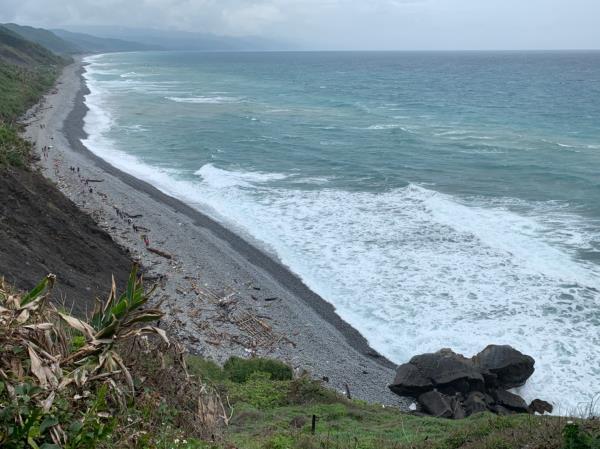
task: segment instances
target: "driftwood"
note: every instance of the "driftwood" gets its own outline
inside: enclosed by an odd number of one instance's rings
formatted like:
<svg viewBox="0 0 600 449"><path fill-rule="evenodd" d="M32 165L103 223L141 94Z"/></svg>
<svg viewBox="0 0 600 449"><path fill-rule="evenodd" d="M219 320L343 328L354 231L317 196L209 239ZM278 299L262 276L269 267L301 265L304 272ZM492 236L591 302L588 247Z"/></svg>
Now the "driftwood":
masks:
<svg viewBox="0 0 600 449"><path fill-rule="evenodd" d="M146 247L147 250L153 253L163 257L167 259L172 259L173 257L172 255L157 249L150 247Z"/></svg>
<svg viewBox="0 0 600 449"><path fill-rule="evenodd" d="M89 183L89 182L96 183L104 182L104 179L88 179L90 178L84 180Z"/></svg>

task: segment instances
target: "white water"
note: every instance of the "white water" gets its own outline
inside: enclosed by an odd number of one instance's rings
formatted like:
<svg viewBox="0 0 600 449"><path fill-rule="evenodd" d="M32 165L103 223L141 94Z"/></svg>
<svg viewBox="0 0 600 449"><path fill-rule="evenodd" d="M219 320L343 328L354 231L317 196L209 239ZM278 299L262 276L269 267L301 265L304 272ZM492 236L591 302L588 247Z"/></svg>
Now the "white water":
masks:
<svg viewBox="0 0 600 449"><path fill-rule="evenodd" d="M83 143L92 151L114 165L199 208L258 239L285 264L302 277L308 286L335 305L339 314L366 336L372 346L396 362L403 362L415 354L450 347L469 356L491 343L512 345L536 358L536 372L521 393L528 399L539 397L552 400L560 412L570 412L600 389L596 386L600 368L600 357L598 353L600 316L597 310L600 286L597 269L576 259L568 249L555 243L565 229L582 247L586 237L578 218L568 214L554 214L543 205L526 205L535 212L526 216L509 211L510 201L492 203L472 199L468 202L415 185L383 193L349 192L327 188L327 179L318 179L321 189L310 191L273 186L273 181L297 181L291 175L223 170L209 164L197 168L197 180L181 180L176 174L147 165L118 149L117 143L105 138L113 123L104 101L107 93L88 75L89 94L85 100L90 110L84 122L89 138Z"/></svg>

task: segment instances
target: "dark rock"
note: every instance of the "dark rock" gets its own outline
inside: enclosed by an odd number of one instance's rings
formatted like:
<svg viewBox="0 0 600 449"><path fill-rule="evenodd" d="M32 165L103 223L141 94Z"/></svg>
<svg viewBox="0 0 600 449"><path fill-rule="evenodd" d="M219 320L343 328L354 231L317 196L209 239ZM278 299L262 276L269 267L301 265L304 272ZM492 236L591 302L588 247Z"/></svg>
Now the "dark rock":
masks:
<svg viewBox="0 0 600 449"><path fill-rule="evenodd" d="M535 361L532 357L524 354L508 345L489 345L477 355L473 357L473 361L476 366L497 376L496 385L500 388L507 389L517 387L524 385L527 379L533 374Z"/></svg>
<svg viewBox="0 0 600 449"><path fill-rule="evenodd" d="M498 376L495 374L487 370L483 369L482 368L481 372L484 379L484 382L487 389L491 389L499 387L498 386Z"/></svg>
<svg viewBox="0 0 600 449"><path fill-rule="evenodd" d="M497 404L519 413L528 413L528 408L527 403L519 396L504 390L495 390L491 393Z"/></svg>
<svg viewBox="0 0 600 449"><path fill-rule="evenodd" d="M466 416L466 411L463 405L462 400L462 396L458 395L451 398L452 417L454 419L464 419L467 415Z"/></svg>
<svg viewBox="0 0 600 449"><path fill-rule="evenodd" d="M437 391L433 390L423 394L418 397L418 401L425 411L431 415L436 417L447 418L452 418L454 414L451 398Z"/></svg>
<svg viewBox="0 0 600 449"><path fill-rule="evenodd" d="M475 391L470 393L464 403L467 415L470 416L470 415L483 412L488 411L489 407L493 402L493 399L483 393Z"/></svg>
<svg viewBox="0 0 600 449"><path fill-rule="evenodd" d="M490 345L470 360L448 349L443 349L435 353L424 354L413 357L409 362L398 367L394 382L389 388L399 395L416 397L422 410L432 416L456 419L461 419L474 414L488 411L502 415L517 413L543 413L552 411L552 405L544 401L536 400L529 405L518 395L511 393L506 389L524 384L534 371L534 359L509 346Z"/></svg>
<svg viewBox="0 0 600 449"><path fill-rule="evenodd" d="M501 405L495 404L497 405L493 405L490 407L490 411L498 415L505 416L510 415L515 413Z"/></svg>
<svg viewBox="0 0 600 449"><path fill-rule="evenodd" d="M533 414L534 413L538 413L543 415L545 413L552 413L553 409L553 405L545 401L539 399L535 399L529 404L528 409L529 413Z"/></svg>
<svg viewBox="0 0 600 449"><path fill-rule="evenodd" d="M416 396L426 391L436 388L446 394L452 395L456 393L466 394L472 390L484 390L484 378L475 365L467 358L448 349L443 349L437 352L415 356L406 364L400 366L397 371L394 384L389 387L398 394Z"/></svg>
<svg viewBox="0 0 600 449"><path fill-rule="evenodd" d="M434 387L433 383L422 375L416 367L410 363L409 363L398 366L393 384L388 387L395 393L399 395L406 395L416 397L422 393L430 390Z"/></svg>

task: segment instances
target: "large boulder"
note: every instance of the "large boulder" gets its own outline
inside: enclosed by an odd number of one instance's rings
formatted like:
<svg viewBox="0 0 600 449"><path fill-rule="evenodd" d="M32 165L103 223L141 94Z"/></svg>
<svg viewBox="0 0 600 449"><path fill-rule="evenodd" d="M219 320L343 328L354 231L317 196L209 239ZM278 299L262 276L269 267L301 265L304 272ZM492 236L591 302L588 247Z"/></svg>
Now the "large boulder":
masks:
<svg viewBox="0 0 600 449"><path fill-rule="evenodd" d="M518 387L524 385L528 378L533 374L535 361L532 357L524 354L508 345L489 345L482 351L472 358L473 363L483 371L486 371L495 376L495 382L497 387L503 389L508 389Z"/></svg>
<svg viewBox="0 0 600 449"><path fill-rule="evenodd" d="M533 414L537 413L542 415L545 413L552 413L553 409L553 405L546 401L538 399L535 399L529 404L528 409L529 413Z"/></svg>
<svg viewBox="0 0 600 449"><path fill-rule="evenodd" d="M416 366L410 363L406 363L397 367L396 375L393 384L388 387L395 393L402 396L411 396L416 397L420 394L434 388L433 382L429 379L424 377Z"/></svg>
<svg viewBox="0 0 600 449"><path fill-rule="evenodd" d="M425 391L429 391L434 388L445 394L453 395L457 393L466 394L473 390L483 391L484 379L481 373L471 360L448 349L443 349L437 352L419 355L414 357L407 363L398 367L395 380L390 389L400 395L418 396Z"/></svg>
<svg viewBox="0 0 600 449"><path fill-rule="evenodd" d="M505 390L500 389L492 391L492 395L495 400L496 404L500 405L512 411L519 413L528 413L528 406L526 402L519 396L513 393L509 392Z"/></svg>
<svg viewBox="0 0 600 449"><path fill-rule="evenodd" d="M453 418L452 400L449 397L435 390L433 390L423 394L418 397L418 401L426 412L432 416L444 418Z"/></svg>
<svg viewBox="0 0 600 449"><path fill-rule="evenodd" d="M493 398L483 393L476 391L469 393L469 394L464 402L465 411L468 416L474 414L488 411L490 406L494 403Z"/></svg>
<svg viewBox="0 0 600 449"><path fill-rule="evenodd" d="M448 349L443 349L435 353L428 353L413 357L409 362L398 367L394 382L389 388L398 395L416 397L423 410L432 416L455 419L460 419L473 414L488 411L498 414L506 415L516 413L543 413L552 411L552 405L544 401L536 400L529 405L519 396L506 390L523 385L534 371L534 359L509 346L490 345L474 357L469 359Z"/></svg>

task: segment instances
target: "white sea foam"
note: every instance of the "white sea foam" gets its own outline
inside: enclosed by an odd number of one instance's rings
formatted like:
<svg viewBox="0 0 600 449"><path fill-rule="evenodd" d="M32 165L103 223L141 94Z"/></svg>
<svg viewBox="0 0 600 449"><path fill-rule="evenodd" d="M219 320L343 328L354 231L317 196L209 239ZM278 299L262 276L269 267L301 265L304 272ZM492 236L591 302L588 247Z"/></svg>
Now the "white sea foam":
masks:
<svg viewBox="0 0 600 449"><path fill-rule="evenodd" d="M384 194L354 193L326 189L315 192L283 189L249 190L245 179L255 174L225 171L209 165L199 169L203 182L199 188L203 201L265 243L312 288L333 303L342 316L361 331L375 347L398 363L417 353L449 346L470 356L491 342L511 344L536 357L538 370L522 392L526 398L543 397L551 399L565 410L589 399L595 388L599 367L596 301L600 300L597 270L574 259L567 249L552 244L544 237L553 232L549 226L501 207L488 208L462 204L452 197L413 185ZM577 218L570 215L561 225L576 226Z"/></svg>
<svg viewBox="0 0 600 449"><path fill-rule="evenodd" d="M398 124L377 124L369 126L365 129L372 130L385 130L396 129L400 129L404 131L408 131L407 129L402 126Z"/></svg>
<svg viewBox="0 0 600 449"><path fill-rule="evenodd" d="M121 78L137 78L150 76L148 74L144 74L133 71L131 72L129 72L121 74L120 75Z"/></svg>
<svg viewBox="0 0 600 449"><path fill-rule="evenodd" d="M248 187L255 186L272 181L283 180L288 175L276 173L242 172L228 172L218 168L211 164L207 164L195 172L196 175L200 176L208 183L218 188L231 187Z"/></svg>
<svg viewBox="0 0 600 449"><path fill-rule="evenodd" d="M176 102L181 103L204 104L215 104L234 103L239 103L242 99L237 97L215 96L198 96L196 97L166 97L166 99Z"/></svg>
<svg viewBox="0 0 600 449"><path fill-rule="evenodd" d="M301 191L295 183L303 181L300 173L294 175L226 170L207 163L196 172L197 180L182 180L169 171L149 166L119 150L106 136L113 124L103 100L107 94L98 83L89 80L90 93L85 100L90 110L85 120L88 148L111 163L171 194L247 232L267 247L304 279L307 285L335 305L339 314L363 333L372 345L396 362L403 362L417 353L449 347L470 356L490 343L511 344L536 357L536 372L521 392L528 400L537 397L551 400L565 413L596 393L600 364L597 303L600 299L599 268L574 258L575 247L583 248L598 235L587 235L581 219L555 204L491 200L484 198L461 199L414 185L382 193L350 192L328 188Z"/></svg>

